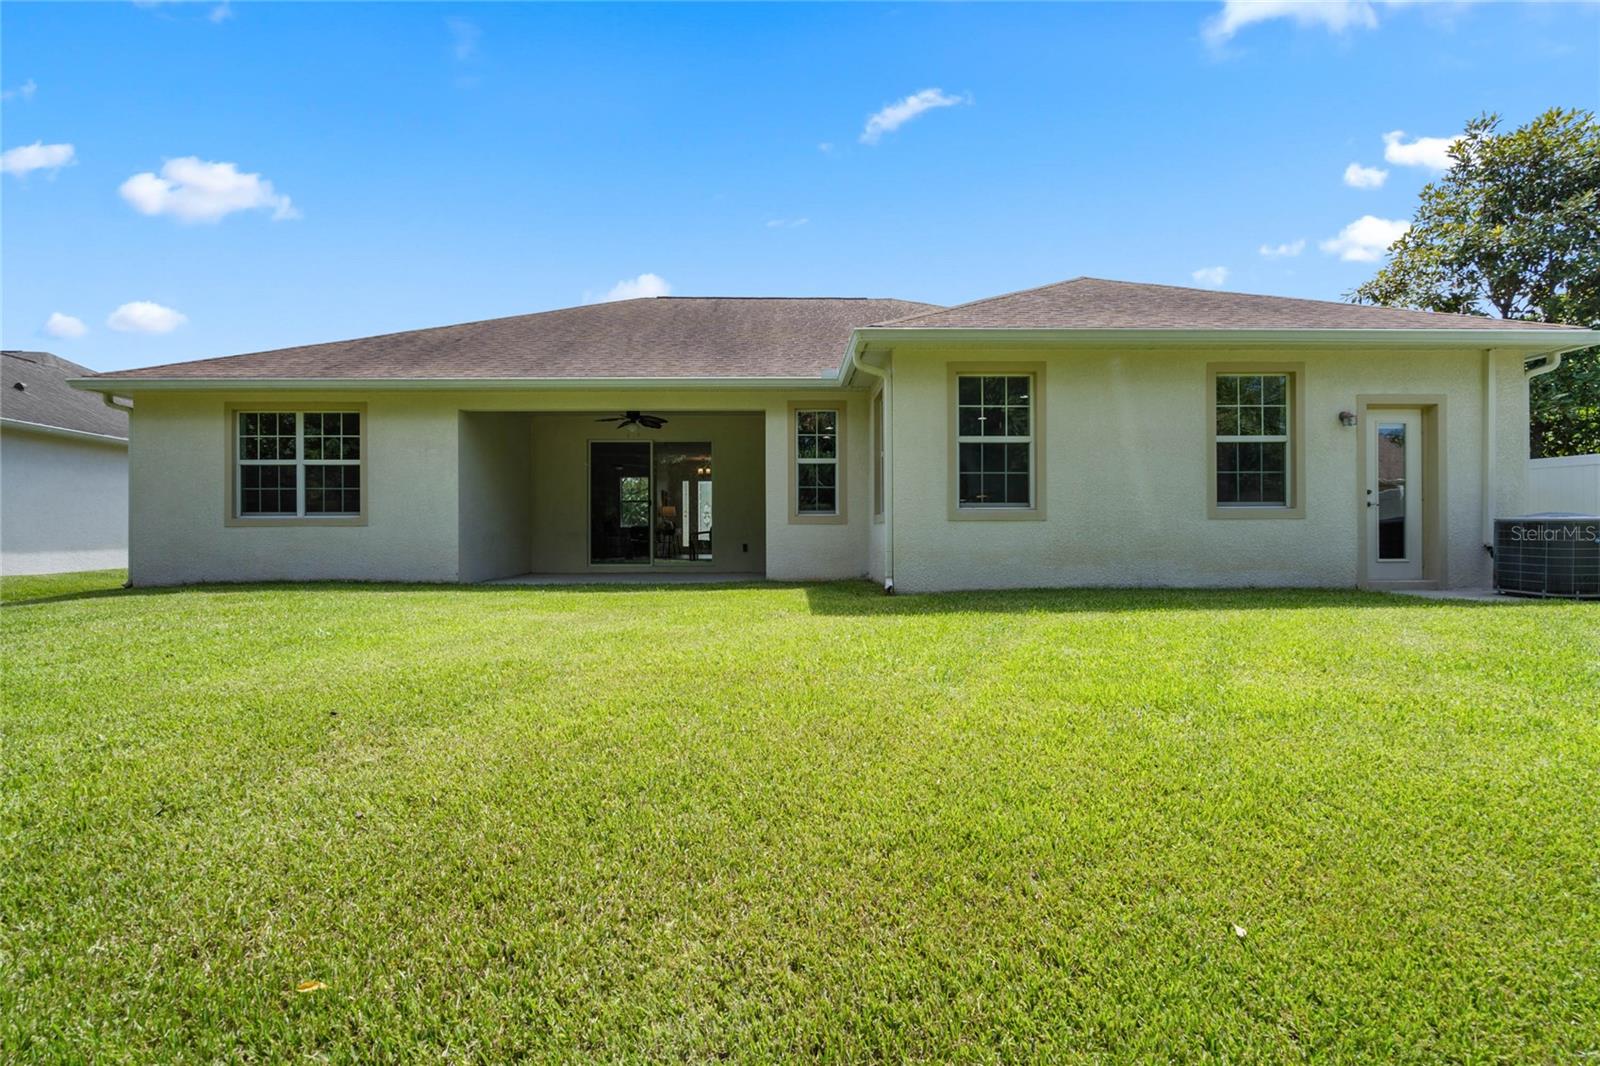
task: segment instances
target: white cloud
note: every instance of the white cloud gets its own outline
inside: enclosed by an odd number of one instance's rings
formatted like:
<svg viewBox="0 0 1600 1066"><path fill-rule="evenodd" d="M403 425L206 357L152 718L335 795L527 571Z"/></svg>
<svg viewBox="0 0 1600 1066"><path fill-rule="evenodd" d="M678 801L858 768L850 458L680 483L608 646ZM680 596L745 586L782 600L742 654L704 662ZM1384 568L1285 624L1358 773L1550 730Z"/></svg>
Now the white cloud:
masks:
<svg viewBox="0 0 1600 1066"><path fill-rule="evenodd" d="M1393 164L1404 166L1420 166L1441 172L1449 170L1454 164L1447 151L1458 138L1420 137L1408 143L1404 142L1404 131L1396 130L1383 134L1385 160Z"/></svg>
<svg viewBox="0 0 1600 1066"><path fill-rule="evenodd" d="M34 80L30 78L17 88L0 91L0 100L9 101L15 99L19 99L23 101L31 101L36 94L37 86Z"/></svg>
<svg viewBox="0 0 1600 1066"><path fill-rule="evenodd" d="M36 141L33 145L21 146L0 153L0 171L22 177L38 170L55 171L76 161L74 146L70 144L45 144Z"/></svg>
<svg viewBox="0 0 1600 1066"><path fill-rule="evenodd" d="M212 7L207 16L208 20L216 25L233 17L235 13L232 8L230 0L223 0L223 2Z"/></svg>
<svg viewBox="0 0 1600 1066"><path fill-rule="evenodd" d="M885 106L869 117L859 138L861 144L876 145L885 133L892 132L912 119L929 110L970 102L970 98L950 95L937 88L929 88L910 95L899 101Z"/></svg>
<svg viewBox="0 0 1600 1066"><path fill-rule="evenodd" d="M1338 236L1320 242L1319 247L1326 253L1339 255L1342 260L1357 262L1373 262L1379 260L1393 243L1409 230L1411 222L1404 220L1389 220L1370 215L1365 215L1342 228Z"/></svg>
<svg viewBox="0 0 1600 1066"><path fill-rule="evenodd" d="M234 163L204 161L191 156L167 160L159 176L149 171L131 176L120 187L121 196L140 213L151 216L170 215L184 222L216 222L236 210L271 209L274 221L301 217L287 195L277 194L271 182L254 173L240 173Z"/></svg>
<svg viewBox="0 0 1600 1066"><path fill-rule="evenodd" d="M482 31L479 26L469 20L460 18L450 18L446 20L452 40L452 54L457 61L464 62L473 58L476 54Z"/></svg>
<svg viewBox="0 0 1600 1066"><path fill-rule="evenodd" d="M136 301L122 304L108 317L107 324L111 329L121 332L156 334L169 333L187 322L187 316L171 308L149 301Z"/></svg>
<svg viewBox="0 0 1600 1066"><path fill-rule="evenodd" d="M1368 0L1225 0L1222 10L1206 22L1202 32L1209 44L1218 45L1225 43L1246 26L1279 19L1289 19L1301 26L1322 26L1333 32L1341 33L1354 28L1372 29L1378 26L1376 11Z"/></svg>
<svg viewBox="0 0 1600 1066"><path fill-rule="evenodd" d="M1298 239L1291 242L1287 242L1274 245L1262 244L1259 249L1259 254L1268 258L1275 258L1294 257L1300 255L1304 249L1307 242L1303 239Z"/></svg>
<svg viewBox="0 0 1600 1066"><path fill-rule="evenodd" d="M771 219L766 222L766 227L772 229L794 228L804 226L809 223L809 219L804 217L785 219L786 218Z"/></svg>
<svg viewBox="0 0 1600 1066"><path fill-rule="evenodd" d="M1212 266L1198 269L1192 272L1191 276L1196 282L1206 286L1215 288L1223 286L1229 277L1229 269L1224 266Z"/></svg>
<svg viewBox="0 0 1600 1066"><path fill-rule="evenodd" d="M633 278L619 281L604 295L596 299L585 293L585 302L589 303L618 301L642 298L660 297L670 295L672 288L671 284L663 278L653 273L645 273Z"/></svg>
<svg viewBox="0 0 1600 1066"><path fill-rule="evenodd" d="M74 339L82 336L88 332L86 325L78 318L58 312L53 312L49 317L44 327L45 333L53 337L68 339Z"/></svg>
<svg viewBox="0 0 1600 1066"><path fill-rule="evenodd" d="M818 151L824 154L832 154L835 148L834 144L830 142L822 142L818 144Z"/></svg>
<svg viewBox="0 0 1600 1066"><path fill-rule="evenodd" d="M1343 176L1344 184L1352 188L1365 189L1374 189L1382 187L1388 176L1389 172L1382 168L1366 166L1353 162L1346 167Z"/></svg>

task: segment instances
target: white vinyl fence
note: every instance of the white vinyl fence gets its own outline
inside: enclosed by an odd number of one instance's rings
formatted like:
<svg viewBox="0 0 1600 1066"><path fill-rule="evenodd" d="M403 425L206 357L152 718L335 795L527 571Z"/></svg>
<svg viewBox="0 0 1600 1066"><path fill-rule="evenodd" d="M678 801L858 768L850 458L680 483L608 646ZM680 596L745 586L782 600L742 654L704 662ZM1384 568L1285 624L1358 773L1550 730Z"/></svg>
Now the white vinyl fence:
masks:
<svg viewBox="0 0 1600 1066"><path fill-rule="evenodd" d="M1527 494L1529 513L1562 512L1590 515L1600 514L1600 454L1529 460Z"/></svg>

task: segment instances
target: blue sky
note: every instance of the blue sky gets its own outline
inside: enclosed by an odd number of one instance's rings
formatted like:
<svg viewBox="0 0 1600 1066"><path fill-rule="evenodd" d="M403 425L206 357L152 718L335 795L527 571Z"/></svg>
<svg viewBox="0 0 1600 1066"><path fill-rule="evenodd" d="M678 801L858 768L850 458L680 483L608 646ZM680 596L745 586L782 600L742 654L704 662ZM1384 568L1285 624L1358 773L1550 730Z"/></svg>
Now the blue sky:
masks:
<svg viewBox="0 0 1600 1066"><path fill-rule="evenodd" d="M634 291L698 295L863 295L957 302L1082 274L1334 299L1372 274L1374 249L1408 216L1440 143L1484 109L1519 124L1546 107L1600 104L1600 7L1575 4L1394 4L1348 1L1314 6L1221 4L594 6L379 4L5 4L1 50L3 345L51 350L103 370L543 310Z"/></svg>

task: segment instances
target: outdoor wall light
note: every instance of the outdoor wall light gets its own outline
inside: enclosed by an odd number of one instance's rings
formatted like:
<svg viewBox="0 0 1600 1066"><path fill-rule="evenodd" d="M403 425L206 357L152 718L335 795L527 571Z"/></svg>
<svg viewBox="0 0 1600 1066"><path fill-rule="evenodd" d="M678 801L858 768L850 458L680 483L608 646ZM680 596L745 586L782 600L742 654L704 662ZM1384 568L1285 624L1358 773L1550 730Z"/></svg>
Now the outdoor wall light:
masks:
<svg viewBox="0 0 1600 1066"><path fill-rule="evenodd" d="M1356 426L1357 422L1357 415L1353 412L1345 410L1339 413L1338 417L1340 424L1344 427L1348 428Z"/></svg>

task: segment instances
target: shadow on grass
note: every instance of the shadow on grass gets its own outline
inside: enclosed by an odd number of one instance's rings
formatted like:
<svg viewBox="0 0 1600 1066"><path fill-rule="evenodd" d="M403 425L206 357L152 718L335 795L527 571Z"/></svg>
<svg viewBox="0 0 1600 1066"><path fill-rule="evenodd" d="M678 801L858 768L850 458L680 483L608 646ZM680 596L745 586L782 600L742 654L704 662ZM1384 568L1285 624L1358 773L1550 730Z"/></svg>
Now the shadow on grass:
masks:
<svg viewBox="0 0 1600 1066"><path fill-rule="evenodd" d="M1283 611L1316 609L1383 608L1496 607L1494 602L1438 600L1352 589L1292 588L1086 588L994 590L886 595L875 584L855 582L804 586L810 612L819 615L854 616L933 615L951 613L1030 614L1079 613L1119 613L1141 611Z"/></svg>
<svg viewBox="0 0 1600 1066"><path fill-rule="evenodd" d="M1026 614L1067 613L1115 613L1137 611L1275 611L1340 608L1437 609L1445 607L1490 608L1503 605L1492 601L1462 601L1431 599L1349 589L1243 588L1231 589L1087 588L995 590L886 595L876 583L862 580L810 583L734 579L715 583L649 583L493 584L397 583L348 581L219 583L131 588L103 586L52 591L49 579L28 580L38 590L0 591L0 609L105 599L162 597L190 593L231 596L265 593L335 592L351 594L446 593L469 596L516 597L659 594L691 597L753 591L796 590L804 592L808 611L814 615L849 617L935 615L951 613Z"/></svg>

